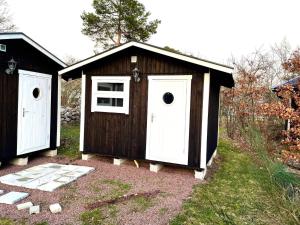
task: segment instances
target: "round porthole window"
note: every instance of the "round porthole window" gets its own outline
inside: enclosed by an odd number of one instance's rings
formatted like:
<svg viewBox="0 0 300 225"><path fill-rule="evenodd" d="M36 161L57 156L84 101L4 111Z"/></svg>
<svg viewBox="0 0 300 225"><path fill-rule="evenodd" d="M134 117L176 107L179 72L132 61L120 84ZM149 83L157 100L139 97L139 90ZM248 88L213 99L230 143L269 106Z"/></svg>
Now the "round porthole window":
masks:
<svg viewBox="0 0 300 225"><path fill-rule="evenodd" d="M163 101L167 104L171 104L174 100L174 95L172 93L168 92L166 92L163 96Z"/></svg>
<svg viewBox="0 0 300 225"><path fill-rule="evenodd" d="M33 92L32 93L34 98L37 99L40 97L40 89L38 88L34 88Z"/></svg>

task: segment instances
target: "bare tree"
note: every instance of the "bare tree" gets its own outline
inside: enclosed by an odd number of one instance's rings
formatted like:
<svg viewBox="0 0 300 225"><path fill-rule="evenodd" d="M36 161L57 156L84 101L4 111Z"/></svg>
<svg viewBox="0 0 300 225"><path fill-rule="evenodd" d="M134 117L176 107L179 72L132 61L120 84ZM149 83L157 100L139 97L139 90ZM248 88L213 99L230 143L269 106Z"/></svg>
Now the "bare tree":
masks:
<svg viewBox="0 0 300 225"><path fill-rule="evenodd" d="M16 30L16 26L12 23L10 14L9 13L7 2L4 0L0 0L0 32L5 32L14 31Z"/></svg>
<svg viewBox="0 0 300 225"><path fill-rule="evenodd" d="M273 68L273 73L275 77L276 75L277 81L276 79L277 83L281 83L282 81L286 81L294 77L291 73L283 68L283 64L291 57L292 52L291 47L287 39L283 39L280 43L276 44L275 45L271 47L272 55L273 53L273 58L275 62Z"/></svg>

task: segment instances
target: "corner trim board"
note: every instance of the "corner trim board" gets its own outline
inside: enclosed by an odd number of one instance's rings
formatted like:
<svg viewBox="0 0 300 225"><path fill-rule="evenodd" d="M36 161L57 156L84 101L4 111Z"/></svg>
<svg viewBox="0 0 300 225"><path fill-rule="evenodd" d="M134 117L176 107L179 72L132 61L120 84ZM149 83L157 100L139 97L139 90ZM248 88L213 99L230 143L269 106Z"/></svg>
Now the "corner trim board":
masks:
<svg viewBox="0 0 300 225"><path fill-rule="evenodd" d="M82 73L81 93L81 105L80 122L80 151L83 152L84 144L84 138L85 120L85 106L86 88L86 75Z"/></svg>
<svg viewBox="0 0 300 225"><path fill-rule="evenodd" d="M206 164L207 144L207 139L208 119L209 100L210 92L210 73L204 73L203 92L202 112L202 116L201 135L201 140L200 159L200 168L205 169L206 169Z"/></svg>
<svg viewBox="0 0 300 225"><path fill-rule="evenodd" d="M219 97L218 102L219 100L218 113L218 123L217 138L217 147L219 143L219 139L220 127L220 116L221 102L221 86L219 89Z"/></svg>
<svg viewBox="0 0 300 225"><path fill-rule="evenodd" d="M58 87L57 94L58 98L57 103L57 133L56 146L59 147L60 145L61 129L61 75L58 75Z"/></svg>

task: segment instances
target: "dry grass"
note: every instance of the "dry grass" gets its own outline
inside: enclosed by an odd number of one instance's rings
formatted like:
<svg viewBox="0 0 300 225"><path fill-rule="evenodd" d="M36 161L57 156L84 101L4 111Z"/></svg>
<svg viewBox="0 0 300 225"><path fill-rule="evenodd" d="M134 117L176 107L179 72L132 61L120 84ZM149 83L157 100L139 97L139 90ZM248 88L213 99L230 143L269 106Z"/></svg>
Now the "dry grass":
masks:
<svg viewBox="0 0 300 225"><path fill-rule="evenodd" d="M267 224L273 225L292 224L299 224L299 202L291 202L284 197L282 190L273 182L268 169L255 164L251 156L235 148L228 142L222 140L218 149L220 154L223 159L219 169L211 181L203 185L199 185L194 188L193 194L190 200L186 201L183 207L183 211L171 222L172 225L193 224Z"/></svg>

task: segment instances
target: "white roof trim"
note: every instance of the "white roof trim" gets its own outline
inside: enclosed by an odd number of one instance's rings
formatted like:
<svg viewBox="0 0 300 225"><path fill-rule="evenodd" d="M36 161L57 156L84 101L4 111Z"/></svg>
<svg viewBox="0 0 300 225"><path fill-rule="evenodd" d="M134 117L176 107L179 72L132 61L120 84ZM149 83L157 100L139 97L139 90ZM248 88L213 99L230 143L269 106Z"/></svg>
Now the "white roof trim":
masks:
<svg viewBox="0 0 300 225"><path fill-rule="evenodd" d="M81 67L85 65L93 62L113 54L123 50L132 46L138 47L147 50L164 55L184 61L199 65L213 69L227 73L231 74L233 71L233 69L228 67L217 64L199 59L194 58L187 56L175 53L169 51L154 47L149 45L136 42L129 42L127 43L122 45L102 53L102 54L95 55L94 57L89 58L71 66L61 70L58 72L60 76L61 75L68 72Z"/></svg>
<svg viewBox="0 0 300 225"><path fill-rule="evenodd" d="M20 39L22 39L31 45L35 48L37 49L45 55L47 56L57 63L64 67L68 66L67 65L52 54L44 48L28 37L25 34L21 33L6 33L8 34L2 33L0 36L0 40Z"/></svg>

